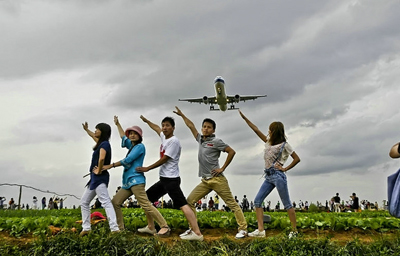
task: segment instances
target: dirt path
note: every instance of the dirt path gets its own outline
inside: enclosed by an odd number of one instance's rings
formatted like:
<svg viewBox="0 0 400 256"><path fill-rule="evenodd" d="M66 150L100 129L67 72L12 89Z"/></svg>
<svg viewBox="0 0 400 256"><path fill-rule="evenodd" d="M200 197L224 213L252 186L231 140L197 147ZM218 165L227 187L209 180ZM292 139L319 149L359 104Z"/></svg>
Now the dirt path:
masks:
<svg viewBox="0 0 400 256"><path fill-rule="evenodd" d="M333 242L340 244L345 244L356 239L365 243L370 243L382 238L390 238L396 236L397 232L393 231L382 233L371 230L364 230L355 228L348 231L315 230L309 229L304 229L300 230L300 237L304 239L323 239L328 238ZM205 241L210 242L221 239L225 236L233 240L235 240L236 230L228 229L206 229L202 231ZM4 240L8 243L20 246L25 245L33 241L35 237L29 234L19 238L13 237L6 232L0 232L0 240ZM173 230L170 237L166 238L161 238L161 240L171 245L173 245L181 240L178 235L184 232L183 230ZM266 237L284 236L285 232L278 230L266 230ZM133 233L129 232L129 236L138 235L142 237L151 237L150 235ZM255 238L247 237L238 241L243 241L243 242L251 240Z"/></svg>
<svg viewBox="0 0 400 256"><path fill-rule="evenodd" d="M382 238L390 238L396 236L397 232L392 231L383 233L371 230L364 230L356 228L348 231L317 230L311 229L304 229L300 230L300 237L303 239L322 239L329 238L333 242L343 245L347 243L356 239L365 243L370 243ZM221 239L225 236L235 241L236 230L216 229L206 229L202 231L205 241L210 242ZM162 238L162 240L171 245L181 240L178 235L182 233L186 230L173 230L170 237L166 238ZM284 232L279 230L266 230L266 238L270 237L285 236L287 235ZM237 241L249 241L255 238L251 237L246 237ZM140 236L145 237L150 237L150 236L139 234Z"/></svg>

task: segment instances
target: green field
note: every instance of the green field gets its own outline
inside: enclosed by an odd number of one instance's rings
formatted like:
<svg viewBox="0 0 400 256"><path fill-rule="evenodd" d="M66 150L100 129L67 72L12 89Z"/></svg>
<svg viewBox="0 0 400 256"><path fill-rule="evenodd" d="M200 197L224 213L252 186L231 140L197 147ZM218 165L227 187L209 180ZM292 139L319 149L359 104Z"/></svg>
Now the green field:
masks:
<svg viewBox="0 0 400 256"><path fill-rule="evenodd" d="M276 212L268 213L271 217L271 222L265 225L269 235L265 238L259 239L248 238L240 240L233 239L237 226L233 213L221 212L198 212L198 223L206 239L202 242L181 241L177 235L187 228L188 224L181 211L169 209L161 209L160 211L167 221L173 232L171 237L167 239L159 239L148 236L138 235L135 230L146 225L146 219L142 209L123 209L125 225L127 230L115 235L110 234L107 223L100 223L95 226L89 236L81 238L78 234L81 229L80 224L75 222L81 218L80 211L63 209L56 211L42 210L8 211L0 211L0 255L400 255L400 220L390 216L387 211L364 211L360 213L307 213L301 212L297 213L297 225L300 235L294 239L288 239L287 234L290 229L290 222L285 212ZM250 232L256 228L256 222L255 213L246 212L245 216L248 223ZM56 235L51 226L61 229ZM347 239L338 241L337 237L347 236Z"/></svg>

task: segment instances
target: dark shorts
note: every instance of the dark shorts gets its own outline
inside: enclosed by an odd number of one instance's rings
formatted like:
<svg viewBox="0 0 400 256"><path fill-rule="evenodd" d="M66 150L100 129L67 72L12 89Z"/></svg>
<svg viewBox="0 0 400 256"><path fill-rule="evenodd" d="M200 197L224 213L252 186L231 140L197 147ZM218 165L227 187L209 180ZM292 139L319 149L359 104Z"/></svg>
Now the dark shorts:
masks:
<svg viewBox="0 0 400 256"><path fill-rule="evenodd" d="M178 209L187 204L186 198L185 197L180 187L181 180L180 177L174 178L170 178L160 177L160 180L149 188L146 192L149 200L153 203L157 201L163 196L166 194L168 194L170 198L171 198L173 202L174 208Z"/></svg>

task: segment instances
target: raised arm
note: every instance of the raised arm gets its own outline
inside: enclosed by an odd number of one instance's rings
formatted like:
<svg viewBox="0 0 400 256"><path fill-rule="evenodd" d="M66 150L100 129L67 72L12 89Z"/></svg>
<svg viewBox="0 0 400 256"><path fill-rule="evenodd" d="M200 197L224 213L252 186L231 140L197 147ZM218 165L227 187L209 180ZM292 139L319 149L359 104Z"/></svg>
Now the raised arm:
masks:
<svg viewBox="0 0 400 256"><path fill-rule="evenodd" d="M197 138L198 133L199 133L196 128L192 121L185 116L180 109L176 106L175 105L176 111L173 111L173 113L177 114L177 115L182 117L185 123L192 133L195 138Z"/></svg>
<svg viewBox="0 0 400 256"><path fill-rule="evenodd" d="M256 133L258 137L266 143L267 141L267 136L262 133L258 128L258 127L251 122L240 110L238 110L240 115L241 115L241 116L252 130Z"/></svg>
<svg viewBox="0 0 400 256"><path fill-rule="evenodd" d="M88 127L88 123L86 122L84 123L82 123L83 128L92 139L96 142L98 141L98 138L96 138L94 132L91 131Z"/></svg>
<svg viewBox="0 0 400 256"><path fill-rule="evenodd" d="M389 156L392 158L399 158L400 156L400 143L398 143L393 146L392 147L389 153Z"/></svg>
<svg viewBox="0 0 400 256"><path fill-rule="evenodd" d="M119 122L118 116L114 116L114 122L118 129L119 134L122 139L123 137L124 135L125 137L125 133L122 127Z"/></svg>
<svg viewBox="0 0 400 256"><path fill-rule="evenodd" d="M158 135L160 136L160 134L162 130L159 126L153 123L143 116L141 115L140 117L143 121L144 122L148 124L150 128L154 130L157 134Z"/></svg>

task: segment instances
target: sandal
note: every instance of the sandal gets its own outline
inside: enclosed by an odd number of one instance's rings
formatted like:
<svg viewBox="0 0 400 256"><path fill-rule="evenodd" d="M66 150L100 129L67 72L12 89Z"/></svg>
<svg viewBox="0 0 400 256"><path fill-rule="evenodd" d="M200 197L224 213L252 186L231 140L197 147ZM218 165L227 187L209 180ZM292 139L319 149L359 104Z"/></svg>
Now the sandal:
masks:
<svg viewBox="0 0 400 256"><path fill-rule="evenodd" d="M154 234L157 236L161 238L165 238L170 236L171 230L168 226L167 227L163 227L163 228L167 228L167 231L166 232L161 234L160 233Z"/></svg>

